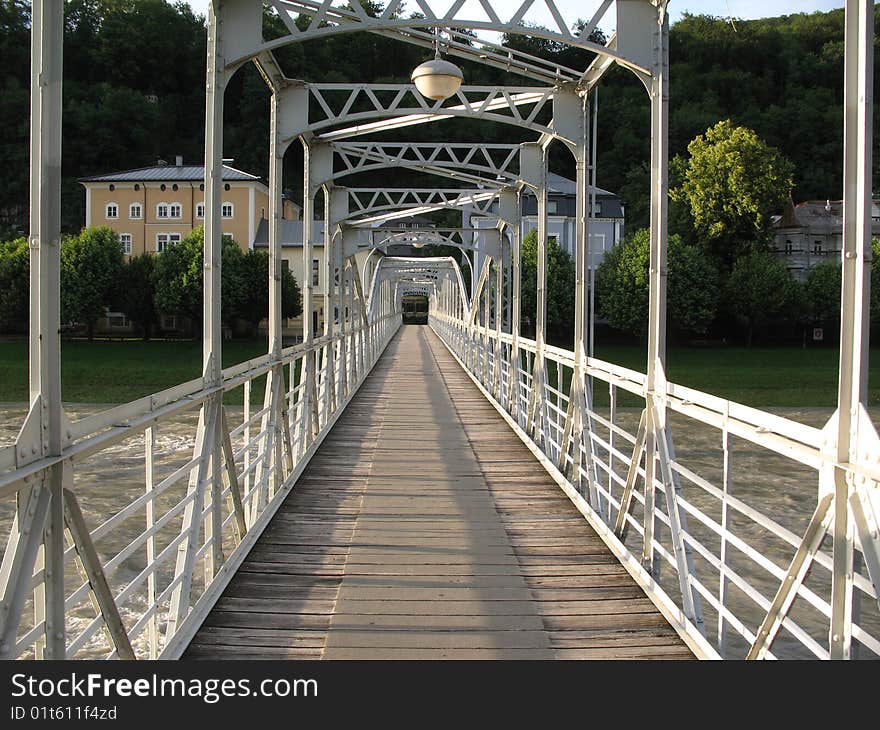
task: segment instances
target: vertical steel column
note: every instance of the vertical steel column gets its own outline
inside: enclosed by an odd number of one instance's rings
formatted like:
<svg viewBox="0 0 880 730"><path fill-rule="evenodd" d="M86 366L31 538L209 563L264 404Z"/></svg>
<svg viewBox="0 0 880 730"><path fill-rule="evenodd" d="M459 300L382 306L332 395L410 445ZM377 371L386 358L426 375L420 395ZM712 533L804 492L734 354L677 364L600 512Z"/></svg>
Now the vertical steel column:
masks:
<svg viewBox="0 0 880 730"><path fill-rule="evenodd" d="M32 5L31 126L31 183L29 385L31 408L23 433L32 425L29 457L61 455L65 426L61 400L60 350L60 248L63 40L63 3L50 0L35 0ZM36 486L23 490L17 500L17 513L13 533L28 522L25 512L32 490L48 490L50 498L37 568L46 571L43 586L35 594L35 619L45 621L43 656L48 659L65 659L64 582L64 524L62 492L65 465L58 464L42 472ZM41 521L30 528L39 533L44 528Z"/></svg>
<svg viewBox="0 0 880 730"><path fill-rule="evenodd" d="M589 142L591 152L590 171L590 183L591 187L588 219L596 219L597 158L598 110L598 86L593 90L592 111L592 129ZM589 357L594 357L595 337L595 275L596 267L595 263L596 257L588 234L589 261L588 265L589 275L589 327L587 353Z"/></svg>
<svg viewBox="0 0 880 730"><path fill-rule="evenodd" d="M313 328L313 320L314 298L312 278L314 199L314 189L312 181L312 146L309 140L301 138L304 150L304 175L302 221L303 240L302 245L303 276L302 291L304 361L303 370L303 388L300 395L303 400L303 418L301 443L304 452L308 448L317 433L316 409L315 358L312 348L314 335Z"/></svg>
<svg viewBox="0 0 880 730"><path fill-rule="evenodd" d="M223 126L224 96L226 79L225 62L222 53L222 23L218 17L221 0L212 0L208 8L205 155L204 281L203 286L203 368L204 385L208 387L219 384L222 378L221 347L222 341L221 318L221 274L222 226L221 209L223 186Z"/></svg>
<svg viewBox="0 0 880 730"><path fill-rule="evenodd" d="M324 220L323 243L324 247L324 273L325 285L324 308L325 312L324 321L324 335L327 340L323 365L323 397L324 419L321 424L326 423L335 407L335 398L336 380L335 376L336 358L335 347L336 321L338 307L337 286L335 278L336 274L336 249L335 242L330 230L330 186L322 185Z"/></svg>
<svg viewBox="0 0 880 730"><path fill-rule="evenodd" d="M524 180L532 187L537 199L537 250L536 321L535 334L536 350L532 375L532 383L525 427L540 445L546 409L544 405L545 363L544 358L546 316L547 219L547 152L541 145L534 143L521 144L520 163L520 173Z"/></svg>
<svg viewBox="0 0 880 730"><path fill-rule="evenodd" d="M586 315L587 291L587 278L589 249L587 223L588 178L587 171L588 142L587 135L587 103L585 97L563 88L554 94L554 121L560 132L569 142L569 146L575 158L576 176L575 247L575 316L573 338L574 364L565 423L559 438L558 467L562 472L567 472L567 457L570 446L574 443L573 474L572 480L579 489L581 482L581 437L587 404L584 391L584 380L586 368L585 342L587 337ZM563 385L560 381L557 385L561 393ZM594 509L598 508L595 500L591 500Z"/></svg>
<svg viewBox="0 0 880 730"><path fill-rule="evenodd" d="M492 389L496 399L501 400L501 366L502 344L501 335L502 329L503 289L503 240L499 233L498 254L496 265L496 275L494 301L495 308L494 315L495 334L494 351L495 360L494 364Z"/></svg>
<svg viewBox="0 0 880 730"><path fill-rule="evenodd" d="M270 99L269 169L269 290L269 332L268 351L273 358L279 358L282 347L282 289L281 285L282 265L282 230L283 207L282 194L283 160L287 146L279 139L278 128L278 118L281 113L277 90L273 89Z"/></svg>
<svg viewBox="0 0 880 730"><path fill-rule="evenodd" d="M222 383L221 341L221 266L222 232L221 218L222 186L223 106L226 78L225 61L223 57L221 6L220 0L212 0L208 7L206 83L204 264L203 295L203 385L208 388ZM199 547L203 509L209 469L212 459L219 459L218 425L222 394L210 398L201 409L194 453L199 459L198 466L191 475L188 493L195 495L185 509L181 528L187 539L179 545L175 569L176 586L172 594L166 633L166 642L179 629L189 610L195 557Z"/></svg>
<svg viewBox="0 0 880 730"><path fill-rule="evenodd" d="M262 510L266 502L280 487L284 479L282 449L288 450L289 462L292 469L292 457L289 453L289 429L283 366L280 361L282 348L282 225L283 211L282 192L283 158L287 146L280 138L279 128L284 110L280 96L282 79L271 78L269 148L269 267L267 284L269 291L268 336L268 353L274 365L267 375L264 405L266 412L262 419L262 438L255 481L260 487L258 494L258 509Z"/></svg>
<svg viewBox="0 0 880 730"><path fill-rule="evenodd" d="M867 408L871 235L872 128L874 5L873 0L847 0L845 16L844 172L841 329L838 394L836 464L834 470L833 564L829 647L831 659L846 659L850 658L852 637L853 527L849 519L849 496L856 486L854 473L846 466L864 457L859 453L863 427L861 412Z"/></svg>
<svg viewBox="0 0 880 730"><path fill-rule="evenodd" d="M510 271L511 279L510 324L512 340L510 360L508 409L515 420L519 423L519 387L521 362L519 349L521 294L520 207L519 193L513 188L506 187L501 190L499 200L499 216L505 223L505 229L510 238Z"/></svg>
<svg viewBox="0 0 880 730"><path fill-rule="evenodd" d="M666 426L664 393L666 389L665 361L666 355L666 264L668 197L668 17L663 6L658 11L658 23L654 31L654 54L650 87L651 121L651 165L649 303L648 344L645 390L647 415L646 431L645 500L644 535L642 560L645 567L656 575L653 545L655 522L654 512L656 464L659 452L657 439L663 436Z"/></svg>

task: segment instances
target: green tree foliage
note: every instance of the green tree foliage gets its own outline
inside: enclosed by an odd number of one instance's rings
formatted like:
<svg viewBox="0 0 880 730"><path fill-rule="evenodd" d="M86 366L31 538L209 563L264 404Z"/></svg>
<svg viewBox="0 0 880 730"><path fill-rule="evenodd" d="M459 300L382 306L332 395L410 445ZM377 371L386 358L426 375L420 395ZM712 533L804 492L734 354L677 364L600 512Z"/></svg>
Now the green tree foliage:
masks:
<svg viewBox="0 0 880 730"><path fill-rule="evenodd" d="M21 330L27 328L29 317L29 258L30 252L27 238L22 237L8 242L0 242L0 327L4 330Z"/></svg>
<svg viewBox="0 0 880 730"><path fill-rule="evenodd" d="M156 304L161 313L186 316L193 323L196 336L201 331L203 314L204 228L199 226L178 244L171 246L157 256L154 276ZM222 241L221 260L221 322L228 327L237 315L247 295L248 283L245 276L244 254L238 244L229 237L224 236Z"/></svg>
<svg viewBox="0 0 880 730"><path fill-rule="evenodd" d="M119 309L127 315L129 319L138 325L144 340L149 340L158 321L158 311L156 307L154 282L156 258L152 253L143 253L130 259L123 267L121 274L119 291L117 299Z"/></svg>
<svg viewBox="0 0 880 730"><path fill-rule="evenodd" d="M154 277L155 287L155 299L157 307L164 314L185 316L193 322L197 329L201 327L202 315L203 267L203 228L198 228L176 245L170 247L156 256Z"/></svg>
<svg viewBox="0 0 880 730"><path fill-rule="evenodd" d="M597 309L614 328L640 336L647 334L649 291L650 236L648 229L641 229L633 233L607 253L596 274ZM667 253L667 320L672 335L703 335L716 316L718 304L719 276L713 261L698 247L684 243L679 236L673 235L669 237Z"/></svg>
<svg viewBox="0 0 880 730"><path fill-rule="evenodd" d="M156 305L160 312L185 316L193 322L197 334L202 324L204 228L198 227L179 244L155 256L155 271L153 277ZM251 250L245 253L235 241L225 236L222 243L221 290L221 321L226 326L231 326L236 318L240 318L248 322L254 335L260 321L268 316L268 253ZM301 313L301 299L299 287L289 270L282 270L282 317L294 317Z"/></svg>
<svg viewBox="0 0 880 730"><path fill-rule="evenodd" d="M791 189L792 165L775 149L767 145L750 129L734 126L729 119L716 124L694 139L688 146L689 156L681 185L673 194L673 198L687 202L697 233L702 236L724 263L730 264L735 257L767 239L771 224L771 215L785 204Z"/></svg>
<svg viewBox="0 0 880 730"><path fill-rule="evenodd" d="M804 297L810 314L816 323L828 325L839 321L841 309L841 284L842 280L840 263L836 260L830 260L824 262L809 272L804 287Z"/></svg>
<svg viewBox="0 0 880 730"><path fill-rule="evenodd" d="M84 193L76 177L151 164L181 153L189 161L203 157L205 23L188 5L160 0L67 0L65 4L63 230L78 231L84 219ZM669 120L671 156L686 154L687 143L723 118L748 127L795 164L795 199L840 198L842 187L842 72L844 10L796 15L732 23L724 19L688 14L670 30L671 107ZM27 0L0 1L0 156L6 163L4 185L0 190L0 238L6 230L17 236L27 228L30 4ZM624 194L630 230L647 225L645 217L650 133L649 105L643 87L628 70L614 67L602 79L599 106L599 185ZM424 49L371 33L351 33L285 46L274 51L287 76L312 81L408 81L410 69L431 55ZM267 175L268 92L255 69L249 64L230 77L225 98L224 153L236 159L236 165L263 176ZM532 36L511 37L512 44L563 66L583 68L593 54ZM474 141L521 142L521 133L512 127L462 119L463 139ZM504 71L459 60L469 84L491 84L512 81ZM295 144L285 158L285 177L301 196L301 148ZM555 144L551 150L554 171L574 177L572 156ZM444 124L411 128L412 139L437 140L445 134ZM264 14L265 36L270 39L289 32L275 13ZM419 185L419 173L397 169L395 185ZM361 2L373 16L386 2ZM880 77L880 54L875 54L875 76ZM309 19L301 15L296 21L303 28ZM880 168L880 155L875 155L875 170ZM408 3L400 15L414 11ZM595 31L592 40L605 42Z"/></svg>
<svg viewBox="0 0 880 730"><path fill-rule="evenodd" d="M567 252L559 247L554 239L550 239L547 249L547 338L552 344L563 345L572 343L574 322L575 270L573 261ZM521 326L524 333L530 333L534 331L537 307L537 232L534 228L524 238L521 245Z"/></svg>
<svg viewBox="0 0 880 730"><path fill-rule="evenodd" d="M243 276L245 284L245 295L240 302L237 314L250 325L252 336L256 336L260 321L267 318L269 313L269 290L268 286L269 264L269 253L251 249L243 256ZM301 314L302 308L300 289L289 268L282 267L281 280L282 295L281 310L282 317L286 318L295 317Z"/></svg>
<svg viewBox="0 0 880 730"><path fill-rule="evenodd" d="M792 311L800 302L798 284L791 276L783 264L771 254L763 251L754 251L737 259L727 281L725 296L728 309L746 326L748 346L752 344L755 332L774 321L791 317Z"/></svg>
<svg viewBox="0 0 880 730"><path fill-rule="evenodd" d="M123 265L123 248L118 236L114 231L106 227L83 228L79 235L64 238L61 247L61 316L63 322L74 322L86 325L89 339L93 338L95 321L105 313L105 307L112 303L118 291L118 286Z"/></svg>

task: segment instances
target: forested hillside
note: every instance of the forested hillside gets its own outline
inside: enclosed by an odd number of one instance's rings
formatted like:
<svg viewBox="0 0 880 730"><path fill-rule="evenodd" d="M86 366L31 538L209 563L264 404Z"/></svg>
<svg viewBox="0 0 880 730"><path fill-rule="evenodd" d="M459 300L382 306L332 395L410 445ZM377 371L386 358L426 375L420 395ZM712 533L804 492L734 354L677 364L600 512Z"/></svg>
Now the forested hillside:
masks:
<svg viewBox="0 0 880 730"><path fill-rule="evenodd" d="M106 171L147 165L182 154L188 160L201 159L203 142L205 22L183 3L172 5L162 0L67 0L66 9L63 152L64 162L63 227L76 232L84 221L84 195L75 178ZM751 128L794 163L795 200L841 196L843 10L737 23L700 16L685 17L671 29L671 154L685 154L688 142L722 118ZM0 238L26 230L28 177L29 4L21 0L1 0L0 11L0 155L5 163L6 182L0 189ZM629 228L644 225L647 181L648 105L643 88L630 73L615 69L607 75L600 90L598 183L625 196ZM284 50L283 61L288 73L311 81L404 81L425 55L424 50L367 34L354 34ZM267 175L268 95L258 75L248 66L234 76L226 96L225 156L234 158L236 166L261 175ZM570 62L573 51L522 38L515 41L538 54ZM499 80L496 72L462 64L469 83ZM475 128L474 139L501 140L514 133L507 127ZM289 185L297 195L296 146L287 159ZM553 163L566 175L568 161L561 155ZM426 125L418 134L431 136L440 125Z"/></svg>

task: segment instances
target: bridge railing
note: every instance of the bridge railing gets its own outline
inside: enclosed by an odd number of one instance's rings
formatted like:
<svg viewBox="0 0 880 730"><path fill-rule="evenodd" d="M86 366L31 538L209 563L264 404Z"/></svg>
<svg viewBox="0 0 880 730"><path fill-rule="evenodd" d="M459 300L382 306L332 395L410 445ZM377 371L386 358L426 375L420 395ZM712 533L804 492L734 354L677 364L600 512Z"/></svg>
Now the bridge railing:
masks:
<svg viewBox="0 0 880 730"><path fill-rule="evenodd" d="M391 313L301 345L283 349L278 357L265 356L225 369L221 385L205 389L201 378L70 423L68 443L60 457L17 467L16 445L0 449L0 522L11 536L3 561L2 576L11 597L2 607L2 658L150 658L179 656L347 403L360 386L400 324L400 313ZM46 531L64 530L59 556L46 555L42 533L34 540L29 525L39 524L49 501L37 485L38 474L53 467L63 469L63 512L46 517ZM29 550L38 552L34 572L22 568ZM64 656L46 650L59 631ZM273 572L270 556L265 570Z"/></svg>
<svg viewBox="0 0 880 730"><path fill-rule="evenodd" d="M577 420L567 394L576 366L574 352L524 339L483 326L433 311L429 323L470 375L541 461L620 560L700 656L743 658L829 657L833 608L832 581L845 580L849 601L842 629L850 633L853 658L880 656L880 615L877 590L865 570L865 556L857 539L850 541L849 560L836 567L830 544L831 499L826 472L834 461L832 427L814 427L669 382L661 397L669 417L660 434L645 426L650 416L644 374L596 359L587 358L583 412ZM879 472L866 466L860 476L877 497ZM543 362L542 387L535 391L536 361Z"/></svg>

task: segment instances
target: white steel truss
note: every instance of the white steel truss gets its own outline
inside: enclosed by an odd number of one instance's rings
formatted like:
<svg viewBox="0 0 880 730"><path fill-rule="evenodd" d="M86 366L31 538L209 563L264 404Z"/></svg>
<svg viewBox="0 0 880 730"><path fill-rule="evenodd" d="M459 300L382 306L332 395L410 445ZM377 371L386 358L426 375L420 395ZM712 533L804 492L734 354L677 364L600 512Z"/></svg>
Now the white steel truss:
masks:
<svg viewBox="0 0 880 730"><path fill-rule="evenodd" d="M426 99L412 85L390 84L310 84L305 87L314 103L304 106L308 116L299 123L297 134L312 134L325 141L333 141L459 117L473 118L517 126L543 134L554 135L553 127L547 122L542 123L539 118L551 109L554 95L554 87L526 87L518 88L479 86L463 86L448 100L435 101ZM332 129L343 122L351 125L338 129ZM524 113L519 107L527 107Z"/></svg>
<svg viewBox="0 0 880 730"><path fill-rule="evenodd" d="M444 209L454 209L465 210L483 215L491 215L492 205L497 203L498 191L491 191L459 189L364 189L348 188L351 217L345 222L352 227L362 227Z"/></svg>
<svg viewBox="0 0 880 730"><path fill-rule="evenodd" d="M631 43L626 35L621 40L616 33L605 46L589 41L599 22L616 20L605 17L612 4L610 0L592 3L594 10L589 22L575 25L575 18L566 20L553 0L525 0L517 7L495 7L487 0L478 0L479 8L474 14L475 4L460 0L436 13L425 0L419 0L417 10L408 17L404 15L402 0L391 0L379 16L371 16L358 4L350 4L337 0L319 2L274 0L270 4L286 26L289 34L265 41L259 12L263 4L257 0L226 0L225 16L236 25L238 33L227 44L226 63L232 69L252 57L269 55L273 49L286 45L343 33L366 31L424 47L432 47L432 28L444 28L449 36L443 48L450 55L471 60L531 78L556 83L578 79L580 83L594 84L599 78L594 69L607 58L640 73L648 73L648 55L639 43ZM540 37L549 41L590 51L598 57L583 71L566 68L499 44L494 37L479 37L479 31ZM628 8L622 12L618 4L616 23L619 31L623 20L636 13ZM304 29L295 22L298 15L312 19Z"/></svg>
<svg viewBox="0 0 880 730"><path fill-rule="evenodd" d="M864 600L876 607L880 582L880 442L867 413L867 321L872 133L873 2L846 1L844 252L838 410L824 429L816 429L669 382L666 377L666 270L669 73L667 0L616 0L616 33L605 47L588 40L612 2L598 2L589 22L573 30L553 0L523 0L518 4L455 0L435 12L436 0L414 0L419 17L404 17L401 0L391 0L377 17L344 0L272 0L289 34L265 41L260 0L213 0L208 13L203 374L195 380L71 423L61 409L59 322L62 3L34 0L32 17L30 409L14 446L0 449L0 498L14 500L14 517L0 571L0 657L74 657L103 633L107 657L178 656L399 326L402 293L422 291L430 298L429 322L481 389L698 656L770 657L781 653L781 637L817 657L851 658L855 646L880 656L880 630L861 615ZM590 144L588 91L614 62L634 72L648 91L652 111L649 320L645 374L598 360L588 353L587 190ZM220 285L223 98L228 77L252 58L272 91L270 142L270 305L267 355L230 368L221 369ZM270 51L286 44L364 30L427 47L433 28L446 29L445 51L546 83L539 87L465 87L447 102L427 102L408 85L306 83L285 78ZM327 316L322 334L303 316L303 344L284 349L281 339L281 163L288 146L297 138L304 145L303 270L311 271L315 198L323 196L326 299ZM547 343L547 146L559 140L572 152L577 170L575 333L571 352ZM817 473L816 509L800 535L731 492L733 437ZM374 231L371 248L404 242L474 247L475 231L491 238L471 265L471 292L466 291L458 262L450 258L359 257L349 224L368 226L434 206L482 204L498 199L498 224L492 229L398 229L390 225ZM73 478L80 461L130 438L143 438L145 489L98 525L88 525L81 506L91 493ZM347 142L342 140L457 117L511 124L537 133L537 141L514 145ZM536 338L520 336L520 195L533 191L538 203ZM336 177L396 166L421 170L472 184L479 190L348 191L331 185ZM676 457L669 412L718 431L724 460L720 485ZM584 71L556 66L488 40L469 45L468 30L532 35L595 53ZM159 480L156 435L175 415L198 408L192 457ZM617 404L624 391L645 401L637 428L623 424ZM752 543L750 531L763 532L788 548L782 567ZM242 421L234 426L222 396L240 387L244 401ZM595 384L607 385L611 407L602 412L592 403ZM143 553L144 569L123 582L121 565ZM105 557L95 545L109 535L123 535L114 554ZM315 299L311 277L302 282L304 311L311 315ZM549 28L526 25L540 8L550 14ZM73 625L84 604L93 606L93 619ZM80 577L71 592L64 579L67 565ZM252 391L266 375L261 405ZM144 525L126 533L135 516Z"/></svg>
<svg viewBox="0 0 880 730"><path fill-rule="evenodd" d="M444 143L377 143L335 142L331 144L338 168L333 174L333 178L359 173L399 167L417 170L483 187L499 187L503 185L514 185L518 183L519 145L505 144L489 144L483 145Z"/></svg>

